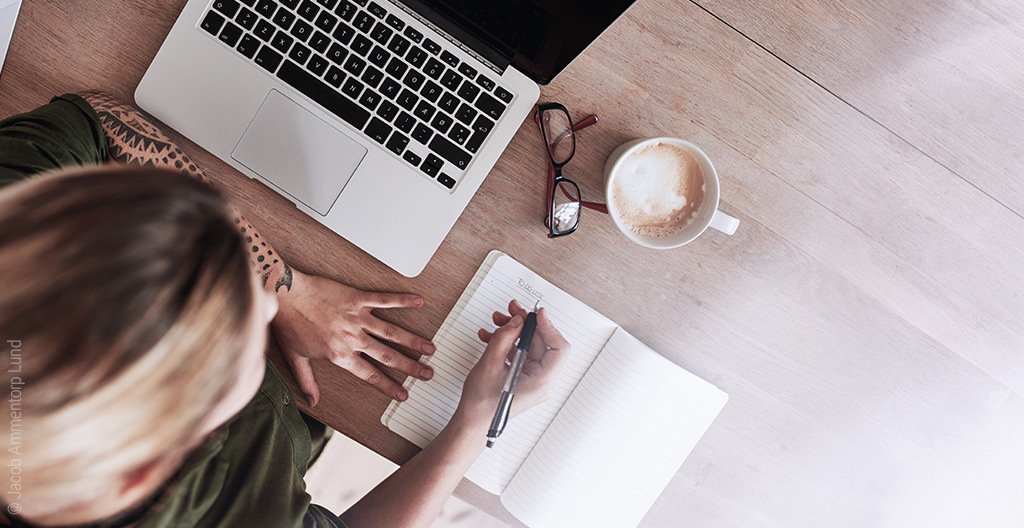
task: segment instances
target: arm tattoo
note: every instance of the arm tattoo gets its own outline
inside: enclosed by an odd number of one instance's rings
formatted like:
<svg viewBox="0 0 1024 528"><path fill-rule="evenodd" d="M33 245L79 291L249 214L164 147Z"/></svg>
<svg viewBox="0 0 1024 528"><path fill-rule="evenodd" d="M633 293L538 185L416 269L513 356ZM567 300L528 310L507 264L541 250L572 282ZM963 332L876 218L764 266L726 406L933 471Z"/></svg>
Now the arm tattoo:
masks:
<svg viewBox="0 0 1024 528"><path fill-rule="evenodd" d="M136 108L122 103L107 94L99 92L87 92L79 95L93 107L99 118L107 140L112 160L121 163L176 170L212 185L212 181L205 172L164 133ZM274 251L273 247L258 232L236 209L232 208L236 223L248 247L251 265L265 286L272 284L276 293L282 288L289 292L292 284L292 270Z"/></svg>

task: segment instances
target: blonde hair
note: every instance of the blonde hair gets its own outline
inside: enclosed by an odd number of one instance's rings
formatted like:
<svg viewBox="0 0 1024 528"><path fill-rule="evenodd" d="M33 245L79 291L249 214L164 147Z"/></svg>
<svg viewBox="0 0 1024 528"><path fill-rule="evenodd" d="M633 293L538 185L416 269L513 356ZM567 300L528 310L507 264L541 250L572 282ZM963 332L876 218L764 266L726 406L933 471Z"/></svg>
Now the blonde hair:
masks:
<svg viewBox="0 0 1024 528"><path fill-rule="evenodd" d="M97 168L36 178L0 192L0 339L8 340L8 354L0 361L13 390L17 381L23 424L8 419L0 439L1 465L19 464L23 496L6 498L34 517L64 511L97 508L118 492L128 475L165 457L182 455L182 447L191 445L207 416L236 383L239 370L236 362L246 347L254 298L246 250L221 196L206 185L176 173L149 169Z"/></svg>

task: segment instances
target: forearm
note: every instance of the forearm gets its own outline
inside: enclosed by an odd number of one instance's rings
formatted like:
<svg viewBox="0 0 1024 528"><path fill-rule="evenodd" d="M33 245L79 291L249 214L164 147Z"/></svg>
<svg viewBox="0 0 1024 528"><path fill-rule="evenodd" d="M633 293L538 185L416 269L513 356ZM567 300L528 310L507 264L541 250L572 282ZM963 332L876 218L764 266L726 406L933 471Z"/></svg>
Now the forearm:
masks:
<svg viewBox="0 0 1024 528"><path fill-rule="evenodd" d="M77 94L90 104L98 115L108 142L111 159L116 162L176 170L212 185L211 180L205 172L165 134L138 110L120 102L108 95L100 92L86 92ZM247 251L253 269L261 279L266 287L275 291L290 290L293 278L292 270L271 245L236 209L232 208L236 223L251 251Z"/></svg>
<svg viewBox="0 0 1024 528"><path fill-rule="evenodd" d="M484 432L486 425L475 421L465 420L457 415L427 447L396 471L348 510L341 515L342 520L352 528L360 528L382 526L428 527L435 521L445 503L468 469L484 449L486 440Z"/></svg>

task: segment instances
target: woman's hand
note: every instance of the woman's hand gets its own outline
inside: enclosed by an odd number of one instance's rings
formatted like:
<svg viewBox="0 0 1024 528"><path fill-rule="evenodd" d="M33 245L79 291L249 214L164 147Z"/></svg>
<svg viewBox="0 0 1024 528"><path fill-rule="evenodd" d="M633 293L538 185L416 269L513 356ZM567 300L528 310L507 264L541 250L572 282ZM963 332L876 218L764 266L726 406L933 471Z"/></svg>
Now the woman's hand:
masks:
<svg viewBox="0 0 1024 528"><path fill-rule="evenodd" d="M521 331L528 312L513 300L509 305L509 314L495 312L491 318L499 328L492 333L482 328L478 333L479 338L488 344L484 354L468 375L455 418L473 426L488 426L497 408L500 396L509 368L505 363ZM516 386L510 415L516 415L543 401L548 396L558 371L570 351L570 345L552 324L545 309L541 308L537 314L537 328Z"/></svg>
<svg viewBox="0 0 1024 528"><path fill-rule="evenodd" d="M382 308L418 308L424 304L423 297L411 294L365 292L322 277L304 274L293 270L293 282L289 291L279 293L280 310L273 322L275 336L302 392L310 406L316 406L320 393L309 359L326 359L364 380L389 397L403 401L408 395L401 385L359 354L362 353L405 374L426 380L434 376L431 368L382 343L378 338L424 354L432 354L435 349L433 343L402 328L377 318L371 310Z"/></svg>

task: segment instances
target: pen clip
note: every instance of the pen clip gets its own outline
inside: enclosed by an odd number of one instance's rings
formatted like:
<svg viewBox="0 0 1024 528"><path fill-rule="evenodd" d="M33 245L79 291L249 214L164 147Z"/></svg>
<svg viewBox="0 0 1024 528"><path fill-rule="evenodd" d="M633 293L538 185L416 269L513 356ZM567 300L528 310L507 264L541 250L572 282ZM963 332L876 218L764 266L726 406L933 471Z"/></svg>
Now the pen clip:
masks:
<svg viewBox="0 0 1024 528"><path fill-rule="evenodd" d="M504 431L508 422L512 404L515 394L508 394L508 401L507 405L501 405L502 413L500 419L496 428L492 431L494 438L500 437Z"/></svg>

